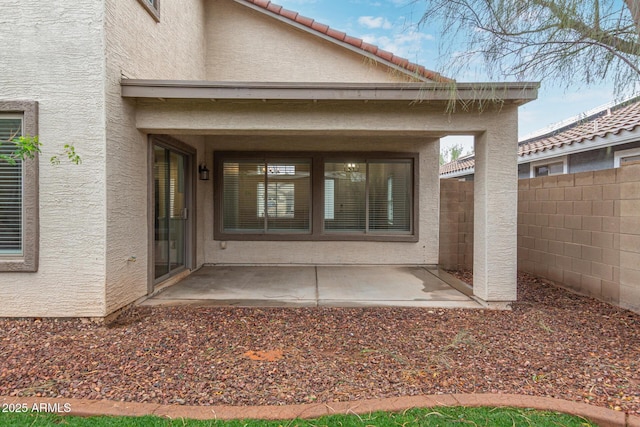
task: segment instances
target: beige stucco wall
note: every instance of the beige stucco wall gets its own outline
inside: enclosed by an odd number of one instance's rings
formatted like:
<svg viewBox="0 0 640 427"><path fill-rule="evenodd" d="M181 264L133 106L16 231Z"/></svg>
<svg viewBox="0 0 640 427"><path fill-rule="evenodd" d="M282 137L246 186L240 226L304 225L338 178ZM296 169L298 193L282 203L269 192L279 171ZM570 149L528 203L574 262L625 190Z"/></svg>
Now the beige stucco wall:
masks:
<svg viewBox="0 0 640 427"><path fill-rule="evenodd" d="M135 101L123 99L120 94L120 81L122 77L148 79L189 80L204 80L205 74L204 0L161 0L160 21L156 22L137 0L106 0L106 112L108 119L106 131L106 166L107 208L108 216L106 226L107 247L106 254L106 313L110 312L147 294L149 257L148 210L148 148L147 135L135 128ZM190 142L197 146L199 139L193 138ZM136 262L126 261L131 257L136 257Z"/></svg>
<svg viewBox="0 0 640 427"><path fill-rule="evenodd" d="M407 75L380 64L362 55L312 35L305 31L279 21L271 17L230 0L208 0L207 5L207 79L214 81L306 82L377 82L406 81Z"/></svg>
<svg viewBox="0 0 640 427"><path fill-rule="evenodd" d="M517 297L517 193L518 189L517 176L517 108L503 109L500 115L500 123L475 137L474 141L475 163L474 188L474 234L473 245L474 295L485 301L515 301Z"/></svg>
<svg viewBox="0 0 640 427"><path fill-rule="evenodd" d="M105 121L104 92L104 19L103 10L94 2L29 2L17 0L4 0L0 5L0 100L34 100L39 102L39 136L43 145L39 168L40 230L40 247L39 270L34 273L0 273L0 316L94 316L104 312L104 261L106 246L104 230L105 213L104 125ZM49 161L52 155L60 153L66 143L73 143L82 158L82 165L73 165L63 160L60 166L52 166Z"/></svg>

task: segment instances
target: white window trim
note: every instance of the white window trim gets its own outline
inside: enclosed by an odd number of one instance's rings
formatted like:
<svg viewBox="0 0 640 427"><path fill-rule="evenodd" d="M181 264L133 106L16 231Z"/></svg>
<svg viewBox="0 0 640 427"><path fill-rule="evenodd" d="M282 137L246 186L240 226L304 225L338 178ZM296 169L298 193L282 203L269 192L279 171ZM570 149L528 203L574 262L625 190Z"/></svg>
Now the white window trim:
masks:
<svg viewBox="0 0 640 427"><path fill-rule="evenodd" d="M562 162L563 164L563 170L562 174L568 174L568 163L567 156L562 156L560 157L556 157L538 161L530 163L530 178L536 178L535 171L537 167L543 166L555 163ZM559 175L558 173L553 175Z"/></svg>
<svg viewBox="0 0 640 427"><path fill-rule="evenodd" d="M614 152L614 166L615 168L619 168L621 164L621 160L625 158L626 157L636 156L640 155L640 146L639 148L635 148L617 151Z"/></svg>

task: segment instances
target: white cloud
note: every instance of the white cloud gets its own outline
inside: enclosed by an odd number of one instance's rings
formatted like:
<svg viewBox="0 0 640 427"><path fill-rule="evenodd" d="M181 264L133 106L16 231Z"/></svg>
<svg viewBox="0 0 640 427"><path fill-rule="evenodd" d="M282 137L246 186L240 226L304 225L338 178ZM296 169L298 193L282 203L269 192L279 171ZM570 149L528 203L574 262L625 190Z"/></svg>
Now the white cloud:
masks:
<svg viewBox="0 0 640 427"><path fill-rule="evenodd" d="M382 17L364 16L358 17L358 23L363 26L369 29L387 29L387 30L392 28L392 24L386 18Z"/></svg>
<svg viewBox="0 0 640 427"><path fill-rule="evenodd" d="M405 57L412 61L420 63L425 50L425 44L435 40L431 34L416 32L403 32L397 34L378 36L371 34L360 36L365 42L376 45L382 49L393 53L399 56Z"/></svg>

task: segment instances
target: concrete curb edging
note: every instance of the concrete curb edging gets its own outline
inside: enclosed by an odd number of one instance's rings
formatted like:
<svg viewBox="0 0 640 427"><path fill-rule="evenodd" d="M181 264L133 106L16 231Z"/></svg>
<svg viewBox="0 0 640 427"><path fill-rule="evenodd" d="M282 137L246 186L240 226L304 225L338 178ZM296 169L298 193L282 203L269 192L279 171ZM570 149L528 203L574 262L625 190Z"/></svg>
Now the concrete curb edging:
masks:
<svg viewBox="0 0 640 427"><path fill-rule="evenodd" d="M509 394L445 394L441 395L425 395L340 402L274 406L200 406L166 405L147 403L121 402L104 400L96 401L80 399L74 399L0 396L0 404L3 410L15 412L17 408L37 408L42 412L54 412L62 415L91 416L107 415L112 416L137 416L152 415L174 419L184 418L205 420L210 419L258 419L277 420L301 418L316 418L327 415L340 414L364 414L377 411L387 411L398 412L417 407L463 406L468 407L514 407L566 413L585 418L602 427L640 427L640 417L584 403L552 398Z"/></svg>

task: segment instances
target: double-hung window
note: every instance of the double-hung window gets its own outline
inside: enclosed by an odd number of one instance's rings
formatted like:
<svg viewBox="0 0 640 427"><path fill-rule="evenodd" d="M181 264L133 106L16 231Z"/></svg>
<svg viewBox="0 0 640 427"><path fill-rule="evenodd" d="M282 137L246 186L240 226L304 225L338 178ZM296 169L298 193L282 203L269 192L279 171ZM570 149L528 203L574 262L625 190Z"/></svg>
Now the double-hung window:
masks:
<svg viewBox="0 0 640 427"><path fill-rule="evenodd" d="M35 102L16 101L0 101L0 154L4 155L0 159L0 271L37 271L38 225L37 179L37 157L33 159L22 160L13 156L16 147L12 140L24 136L35 136L37 132L36 116L37 112L37 106Z"/></svg>
<svg viewBox="0 0 640 427"><path fill-rule="evenodd" d="M215 157L216 171L215 238L223 240L373 240L416 241L417 172L417 154L405 153L271 153L242 153L216 152Z"/></svg>

